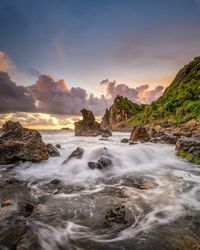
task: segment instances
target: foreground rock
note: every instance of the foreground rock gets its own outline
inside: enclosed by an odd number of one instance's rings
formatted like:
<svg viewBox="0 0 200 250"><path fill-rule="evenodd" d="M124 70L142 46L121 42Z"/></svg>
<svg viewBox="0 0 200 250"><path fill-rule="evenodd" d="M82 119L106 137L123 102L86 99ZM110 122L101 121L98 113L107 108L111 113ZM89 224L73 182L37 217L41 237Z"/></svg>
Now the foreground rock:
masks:
<svg viewBox="0 0 200 250"><path fill-rule="evenodd" d="M38 161L47 160L51 156L58 156L59 152L51 144L47 145L43 142L40 133L36 130L29 129L22 127L20 123L16 122L8 121L3 126L2 130L3 134L0 138L0 164L4 164L19 161Z"/></svg>
<svg viewBox="0 0 200 250"><path fill-rule="evenodd" d="M146 142L150 140L150 138L146 128L144 126L140 125L136 125L133 129L130 137L130 140L135 141L137 141Z"/></svg>
<svg viewBox="0 0 200 250"><path fill-rule="evenodd" d="M109 167L112 166L112 162L109 158L103 157L102 157L96 162L88 162L88 167L92 169L104 169Z"/></svg>
<svg viewBox="0 0 200 250"><path fill-rule="evenodd" d="M64 164L66 164L69 160L74 158L77 159L81 159L83 155L84 151L85 150L80 147L77 147L76 150L73 151L70 155L63 163Z"/></svg>
<svg viewBox="0 0 200 250"><path fill-rule="evenodd" d="M84 118L80 121L74 123L75 129L75 136L97 136L101 135L104 137L110 136L113 134L107 129L102 129L99 123L95 121L95 118L92 112L82 108L81 113L83 117Z"/></svg>
<svg viewBox="0 0 200 250"><path fill-rule="evenodd" d="M179 155L184 158L196 164L200 164L200 141L197 141L193 139L189 138L182 138L178 140L176 144L176 148L178 155Z"/></svg>
<svg viewBox="0 0 200 250"><path fill-rule="evenodd" d="M59 150L58 152L57 148L56 148L51 144L50 143L46 144L46 145L48 152L49 156L52 157L56 157L60 155Z"/></svg>

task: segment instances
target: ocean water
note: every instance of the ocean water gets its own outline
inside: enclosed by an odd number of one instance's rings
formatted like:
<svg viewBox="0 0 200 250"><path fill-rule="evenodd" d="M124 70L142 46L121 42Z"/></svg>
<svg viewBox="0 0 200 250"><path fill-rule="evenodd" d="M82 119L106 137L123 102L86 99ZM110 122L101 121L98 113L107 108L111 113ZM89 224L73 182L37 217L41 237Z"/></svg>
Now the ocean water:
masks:
<svg viewBox="0 0 200 250"><path fill-rule="evenodd" d="M119 142L123 137L129 138L129 133L113 133L113 136L105 140L100 140L101 137L75 137L73 132L57 131L42 131L42 136L45 143L61 144L60 157L51 158L47 161L39 163L22 163L14 167L2 167L1 172L1 178L14 178L26 184L26 188L18 191L18 187L13 188L12 195L16 203L26 199L37 202L36 208L32 214L24 218L18 212L14 202L9 211L5 211L1 216L6 223L11 223L20 217L28 225L29 231L35 237L25 237L20 249L45 249L49 250L72 249L149 249L157 250L168 249L190 249L194 246L198 249L200 242L200 170L198 166L189 163L179 158L175 152L175 146L166 144L140 143L132 145ZM90 161L96 161L107 153L112 161L112 166L104 170L90 169L87 164ZM83 157L79 159L71 159L66 164L62 164L78 146L84 149ZM116 211L123 210L122 215L116 214L110 219L107 215L116 209ZM9 215L16 213L15 217Z"/></svg>

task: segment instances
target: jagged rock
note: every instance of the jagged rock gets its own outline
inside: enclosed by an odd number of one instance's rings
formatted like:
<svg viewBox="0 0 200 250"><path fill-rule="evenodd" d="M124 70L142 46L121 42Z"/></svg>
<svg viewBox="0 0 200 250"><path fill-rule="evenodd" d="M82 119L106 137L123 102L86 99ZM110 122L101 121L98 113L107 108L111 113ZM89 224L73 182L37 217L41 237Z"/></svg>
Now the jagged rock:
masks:
<svg viewBox="0 0 200 250"><path fill-rule="evenodd" d="M0 164L13 163L11 162L22 161L37 161L46 160L50 157L49 156L48 148L42 140L40 133L36 130L29 129L22 127L20 123L16 122L9 121L4 124L2 129L3 133L1 137L0 138Z"/></svg>
<svg viewBox="0 0 200 250"><path fill-rule="evenodd" d="M79 159L81 159L84 152L84 149L80 148L82 147L77 147L76 150L74 150L71 154L63 163L63 164L67 163L70 159L74 158Z"/></svg>
<svg viewBox="0 0 200 250"><path fill-rule="evenodd" d="M81 112L83 119L80 121L74 123L75 129L75 136L91 136L106 135L112 135L110 131L106 129L107 130L102 129L99 123L95 121L95 118L92 112L85 109L82 109Z"/></svg>
<svg viewBox="0 0 200 250"><path fill-rule="evenodd" d="M120 142L123 143L128 143L129 141L130 140L126 138L122 138Z"/></svg>
<svg viewBox="0 0 200 250"><path fill-rule="evenodd" d="M117 131L129 131L132 129L131 128L128 124L128 119L142 109L141 108L138 104L134 103L125 97L119 96L118 94L114 100L113 104L112 105L108 110L107 108L101 122L101 127L104 129L109 129Z"/></svg>
<svg viewBox="0 0 200 250"><path fill-rule="evenodd" d="M49 156L51 157L55 157L60 156L60 154L58 150L57 151L57 147L56 149L52 144L49 143L47 144L46 145L48 152Z"/></svg>
<svg viewBox="0 0 200 250"><path fill-rule="evenodd" d="M88 167L92 169L103 169L111 166L112 165L112 161L108 158L104 157L102 157L96 162L88 162Z"/></svg>
<svg viewBox="0 0 200 250"><path fill-rule="evenodd" d="M200 164L200 141L197 141L193 139L189 138L180 138L176 143L176 150L178 154L179 155L184 158L194 163L199 164Z"/></svg>
<svg viewBox="0 0 200 250"><path fill-rule="evenodd" d="M136 125L133 129L130 137L130 140L134 141L138 141L145 142L150 140L150 138L146 128L144 126L140 125Z"/></svg>

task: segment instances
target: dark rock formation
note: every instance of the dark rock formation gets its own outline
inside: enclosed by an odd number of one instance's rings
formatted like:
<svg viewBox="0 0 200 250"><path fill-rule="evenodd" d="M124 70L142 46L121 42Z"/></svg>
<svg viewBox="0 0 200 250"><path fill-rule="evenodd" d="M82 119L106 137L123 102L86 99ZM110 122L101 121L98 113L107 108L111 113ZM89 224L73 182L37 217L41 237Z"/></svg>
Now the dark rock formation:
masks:
<svg viewBox="0 0 200 250"><path fill-rule="evenodd" d="M95 118L92 112L85 109L82 109L81 112L83 119L80 121L74 123L75 129L75 136L91 136L106 135L110 136L112 135L110 131L107 129L102 129L99 123L95 121Z"/></svg>
<svg viewBox="0 0 200 250"><path fill-rule="evenodd" d="M102 157L96 162L88 162L88 167L92 169L102 169L112 166L112 162L109 158L103 157Z"/></svg>
<svg viewBox="0 0 200 250"><path fill-rule="evenodd" d="M182 138L178 140L176 144L176 148L178 155L179 155L184 158L196 164L200 164L200 141L197 141L193 139L189 138Z"/></svg>
<svg viewBox="0 0 200 250"><path fill-rule="evenodd" d="M112 105L108 110L107 108L101 122L101 127L104 129L109 129L117 131L130 131L131 129L132 128L128 125L128 121L130 117L134 115L141 110L141 108L138 104L134 103L128 99L124 97L118 95L115 99Z"/></svg>
<svg viewBox="0 0 200 250"><path fill-rule="evenodd" d="M56 148L51 144L50 143L46 144L46 145L48 152L49 156L52 157L56 157L60 155L59 150L58 152L57 148Z"/></svg>
<svg viewBox="0 0 200 250"><path fill-rule="evenodd" d="M61 148L61 145L60 144L56 144L55 147L59 149Z"/></svg>
<svg viewBox="0 0 200 250"><path fill-rule="evenodd" d="M130 137L130 140L135 141L137 141L146 142L150 140L150 138L146 128L144 126L140 125L136 125L133 129Z"/></svg>
<svg viewBox="0 0 200 250"><path fill-rule="evenodd" d="M22 127L20 123L16 122L8 121L3 126L2 130L3 134L0 138L0 164L4 164L19 161L37 161L46 160L50 157L48 148L42 140L40 133L36 130L29 129ZM51 146L51 152L53 155L53 146ZM55 155L55 150L54 153Z"/></svg>
<svg viewBox="0 0 200 250"><path fill-rule="evenodd" d="M77 147L76 150L74 150L71 154L63 163L63 164L67 163L70 159L74 158L79 159L81 159L84 152L84 149L80 148L82 147Z"/></svg>
<svg viewBox="0 0 200 250"><path fill-rule="evenodd" d="M130 140L126 138L122 138L120 142L123 143L128 143L129 141Z"/></svg>

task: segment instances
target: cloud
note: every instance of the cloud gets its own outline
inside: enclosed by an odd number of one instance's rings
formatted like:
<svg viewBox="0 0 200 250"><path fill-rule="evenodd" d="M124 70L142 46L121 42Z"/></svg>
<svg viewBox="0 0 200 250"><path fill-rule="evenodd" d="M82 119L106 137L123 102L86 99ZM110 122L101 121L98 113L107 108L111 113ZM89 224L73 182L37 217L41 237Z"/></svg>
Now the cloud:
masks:
<svg viewBox="0 0 200 250"><path fill-rule="evenodd" d="M36 83L28 87L28 89L36 101L37 107L38 112L42 112L54 114L67 115L67 114L74 115L80 114L80 109L84 108L92 110L96 114L102 114L111 102L103 96L99 97L101 98L96 97L92 94L88 94L86 90L79 87L75 87L69 88L64 80L60 80L56 81L52 76L46 75L41 75L38 79Z"/></svg>
<svg viewBox="0 0 200 250"><path fill-rule="evenodd" d="M34 112L35 110L35 106L34 102L35 102L34 98L32 97L25 87L21 86L17 86L10 78L8 74L8 73L0 71L0 113L12 112L21 111L30 112Z"/></svg>
<svg viewBox="0 0 200 250"><path fill-rule="evenodd" d="M160 85L155 87L154 89L150 89L150 86L146 84L145 85L141 85L135 88L132 88L125 84L117 84L116 81L111 81L111 82L107 79L102 81L101 81L100 85L102 86L106 98L110 98L112 100L118 95L120 95L126 97L134 102L141 103L150 103L155 100L159 98L162 94L164 89L164 87Z"/></svg>
<svg viewBox="0 0 200 250"><path fill-rule="evenodd" d="M0 71L6 71L12 68L13 66L14 68L14 66L13 62L9 59L6 53L2 51L0 51Z"/></svg>

